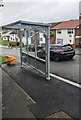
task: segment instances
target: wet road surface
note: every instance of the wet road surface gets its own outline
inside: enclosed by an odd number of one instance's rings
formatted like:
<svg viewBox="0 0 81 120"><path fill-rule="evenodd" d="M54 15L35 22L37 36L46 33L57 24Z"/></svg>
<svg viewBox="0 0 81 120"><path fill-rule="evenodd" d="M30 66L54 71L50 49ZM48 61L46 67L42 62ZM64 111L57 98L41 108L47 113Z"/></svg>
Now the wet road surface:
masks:
<svg viewBox="0 0 81 120"><path fill-rule="evenodd" d="M79 78L79 72L80 60L79 62L80 55L75 55L75 56L72 60L64 61L57 62L51 61L51 73L52 73L59 76L63 77L67 79L81 84L81 80ZM13 48L15 49L5 48L3 48L2 50L2 54L5 55L14 55L19 63L20 60L20 52L19 48L17 49ZM0 50L1 52L1 47Z"/></svg>

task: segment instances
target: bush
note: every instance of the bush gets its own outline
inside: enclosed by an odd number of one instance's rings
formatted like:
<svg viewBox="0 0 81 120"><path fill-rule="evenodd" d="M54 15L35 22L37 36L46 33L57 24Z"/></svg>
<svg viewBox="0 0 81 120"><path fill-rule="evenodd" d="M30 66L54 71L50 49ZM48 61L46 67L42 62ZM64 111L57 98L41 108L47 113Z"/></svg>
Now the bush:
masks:
<svg viewBox="0 0 81 120"><path fill-rule="evenodd" d="M8 40L2 40L1 44L4 46L8 46L9 42Z"/></svg>
<svg viewBox="0 0 81 120"><path fill-rule="evenodd" d="M5 57L6 56L0 56L0 63L6 63L7 61Z"/></svg>

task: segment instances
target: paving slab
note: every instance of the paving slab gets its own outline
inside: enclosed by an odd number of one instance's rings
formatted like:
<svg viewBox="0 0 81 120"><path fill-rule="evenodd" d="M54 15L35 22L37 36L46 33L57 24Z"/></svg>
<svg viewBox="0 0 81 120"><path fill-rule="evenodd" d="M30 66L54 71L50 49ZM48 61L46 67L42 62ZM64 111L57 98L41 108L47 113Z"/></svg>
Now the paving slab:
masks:
<svg viewBox="0 0 81 120"><path fill-rule="evenodd" d="M31 111L29 110L28 105L34 104L33 103L28 95L26 94L25 93L9 76L8 77L6 73L2 71L2 96L3 94L2 99L2 118L32 118L36 119L35 118Z"/></svg>
<svg viewBox="0 0 81 120"><path fill-rule="evenodd" d="M0 67L0 120L1 120L2 116L2 69Z"/></svg>
<svg viewBox="0 0 81 120"><path fill-rule="evenodd" d="M27 92L36 103L34 104L29 105L29 107L32 112L35 116L37 118L46 118L46 117L51 115L60 111L63 111L73 118L79 118L80 114L79 105L80 105L79 96L81 91L80 89L68 84L57 79L51 77L51 80L49 81L46 80L45 77L34 70L29 68L29 67L20 68L20 64L16 64L18 65L12 66L5 65L4 64L3 69L18 85L26 92Z"/></svg>
<svg viewBox="0 0 81 120"><path fill-rule="evenodd" d="M81 55L81 48L75 48L75 54L77 55Z"/></svg>

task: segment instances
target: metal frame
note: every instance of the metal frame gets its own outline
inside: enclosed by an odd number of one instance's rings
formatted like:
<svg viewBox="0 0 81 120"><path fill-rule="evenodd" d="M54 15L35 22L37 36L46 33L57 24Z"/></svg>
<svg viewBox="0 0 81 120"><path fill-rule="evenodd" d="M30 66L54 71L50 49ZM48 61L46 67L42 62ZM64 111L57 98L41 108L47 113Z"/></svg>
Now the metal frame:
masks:
<svg viewBox="0 0 81 120"><path fill-rule="evenodd" d="M45 67L46 65L46 69L45 73L41 70L40 70L35 67L33 68L40 72L44 73L46 77L47 80L50 80L50 26L52 25L49 24L39 23L24 21L18 21L10 24L8 24L3 26L2 29L7 29L14 30L18 31L18 33L20 40L20 52L21 62L21 66L22 68L23 59L22 58L23 54L22 49L22 30L25 30L25 33L27 42L27 46L26 57L27 61L29 61L29 57L30 57L28 54L28 31L33 30L34 31L35 41L35 65L38 59L37 56L37 49L36 45L37 47L36 40L36 33L37 31L41 31L45 33L46 39L45 43L46 41L46 62ZM42 63L43 60L40 59Z"/></svg>

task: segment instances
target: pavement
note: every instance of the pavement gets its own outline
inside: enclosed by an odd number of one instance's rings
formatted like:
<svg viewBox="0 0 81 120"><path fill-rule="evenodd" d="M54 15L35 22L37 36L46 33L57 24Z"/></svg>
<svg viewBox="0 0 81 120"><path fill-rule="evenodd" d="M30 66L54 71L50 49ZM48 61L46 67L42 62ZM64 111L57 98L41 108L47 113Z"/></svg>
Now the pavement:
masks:
<svg viewBox="0 0 81 120"><path fill-rule="evenodd" d="M30 98L17 84L3 71L2 72L2 82L3 80L2 85L2 95L3 93L2 102L2 118L35 118L34 116L28 108L27 106L33 104L32 100Z"/></svg>
<svg viewBox="0 0 81 120"><path fill-rule="evenodd" d="M57 118L61 113L61 118L65 116L70 116L67 118L70 118L71 116L72 119L81 117L80 116L80 107L79 109L80 103L79 98L81 91L81 89L75 87L64 82L57 80L59 79L53 78L51 76L51 81L47 81L44 76L40 74L34 70L24 66L24 68L20 68L20 64L18 62L16 66L13 66L3 65L2 70L3 68L3 75L2 79L3 83L3 95L2 104L3 102L2 117L5 118L27 118L29 117L37 119L38 118ZM26 98L27 94L29 96L30 100ZM28 100L30 101L31 99L31 103L27 102Z"/></svg>
<svg viewBox="0 0 81 120"><path fill-rule="evenodd" d="M22 118L20 119L26 118L24 119L28 118L26 119L33 118L31 119L36 120L36 118L32 112L30 111L28 106L34 104L35 104L35 103L27 93L9 76L4 71L0 69L2 72L2 80L3 82L2 87L3 85L2 90L3 90L2 95L3 93L2 102L2 108L0 107L1 108L0 113L0 120L2 117L2 120L4 120L5 117L5 119L14 118L12 119L17 118ZM49 117L49 119L54 118L67 118L71 120L72 120L70 116L64 112L63 111L59 111L61 112L58 112L49 116L46 118L44 119L47 120Z"/></svg>
<svg viewBox="0 0 81 120"><path fill-rule="evenodd" d="M0 67L0 120L1 120L2 116L2 71Z"/></svg>
<svg viewBox="0 0 81 120"><path fill-rule="evenodd" d="M81 55L81 48L75 48L75 54L77 55Z"/></svg>

